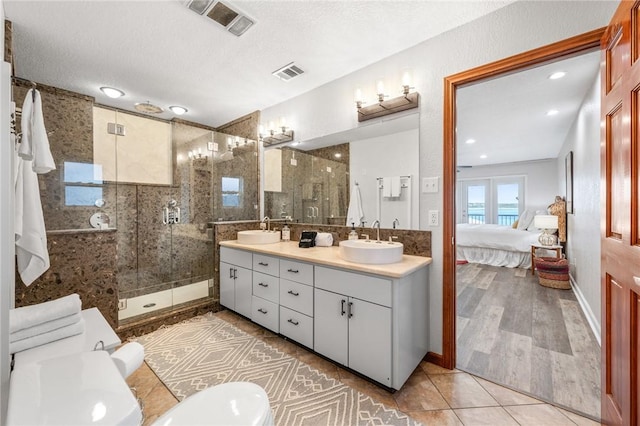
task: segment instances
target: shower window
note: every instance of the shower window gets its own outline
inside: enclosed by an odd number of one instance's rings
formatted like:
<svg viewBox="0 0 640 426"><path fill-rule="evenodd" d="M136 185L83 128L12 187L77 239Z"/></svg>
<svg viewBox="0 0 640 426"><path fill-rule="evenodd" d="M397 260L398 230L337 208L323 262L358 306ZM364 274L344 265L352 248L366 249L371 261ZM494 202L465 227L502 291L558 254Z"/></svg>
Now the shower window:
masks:
<svg viewBox="0 0 640 426"><path fill-rule="evenodd" d="M88 163L68 162L64 161L63 170L64 200L65 206L92 206L96 205L96 201L103 199L102 174L102 169L100 165Z"/></svg>
<svg viewBox="0 0 640 426"><path fill-rule="evenodd" d="M222 199L223 207L242 207L242 179L238 177L222 177Z"/></svg>

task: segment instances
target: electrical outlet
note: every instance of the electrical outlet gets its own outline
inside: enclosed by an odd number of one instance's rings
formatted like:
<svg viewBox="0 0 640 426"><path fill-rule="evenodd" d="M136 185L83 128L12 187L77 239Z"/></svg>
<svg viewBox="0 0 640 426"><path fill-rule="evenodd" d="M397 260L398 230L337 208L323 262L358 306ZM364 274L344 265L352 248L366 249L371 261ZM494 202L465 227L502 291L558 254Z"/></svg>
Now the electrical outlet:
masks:
<svg viewBox="0 0 640 426"><path fill-rule="evenodd" d="M118 310L122 310L127 309L127 299L120 299L118 303Z"/></svg>
<svg viewBox="0 0 640 426"><path fill-rule="evenodd" d="M422 193L436 193L438 192L439 182L439 178L437 177L432 177L428 178L426 177L422 179Z"/></svg>
<svg viewBox="0 0 640 426"><path fill-rule="evenodd" d="M429 210L428 213L428 222L429 226L439 226L439 211L437 210Z"/></svg>

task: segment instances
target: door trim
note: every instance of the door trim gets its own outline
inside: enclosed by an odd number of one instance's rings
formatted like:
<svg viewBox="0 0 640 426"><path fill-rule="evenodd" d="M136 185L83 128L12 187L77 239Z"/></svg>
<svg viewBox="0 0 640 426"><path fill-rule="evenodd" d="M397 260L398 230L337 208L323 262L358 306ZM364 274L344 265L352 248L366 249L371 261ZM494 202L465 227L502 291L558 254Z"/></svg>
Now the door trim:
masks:
<svg viewBox="0 0 640 426"><path fill-rule="evenodd" d="M456 366L456 277L455 236L456 162L455 130L456 122L456 90L458 86L520 70L524 68L555 59L576 55L588 50L600 47L600 41L606 29L603 27L574 37L452 75L444 78L443 173L443 209L445 213L443 219L443 352L441 360L441 367L452 369Z"/></svg>

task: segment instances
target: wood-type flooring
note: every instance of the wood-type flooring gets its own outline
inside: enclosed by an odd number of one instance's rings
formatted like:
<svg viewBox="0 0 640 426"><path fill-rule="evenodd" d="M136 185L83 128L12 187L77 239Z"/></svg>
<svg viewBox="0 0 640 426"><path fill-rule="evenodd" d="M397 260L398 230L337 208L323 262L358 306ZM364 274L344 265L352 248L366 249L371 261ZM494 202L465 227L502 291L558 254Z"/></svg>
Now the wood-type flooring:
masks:
<svg viewBox="0 0 640 426"><path fill-rule="evenodd" d="M547 288L539 285L537 276L532 275L528 269L498 267L474 264L457 265L457 368L488 380L596 419L600 419L600 347L581 309L573 291Z"/></svg>

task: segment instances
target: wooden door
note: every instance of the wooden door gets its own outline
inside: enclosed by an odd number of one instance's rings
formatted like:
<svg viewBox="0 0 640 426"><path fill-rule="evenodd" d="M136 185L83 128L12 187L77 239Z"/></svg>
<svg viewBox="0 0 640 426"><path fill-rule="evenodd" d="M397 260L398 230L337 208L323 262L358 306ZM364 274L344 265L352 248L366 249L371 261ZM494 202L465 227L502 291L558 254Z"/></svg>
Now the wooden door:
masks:
<svg viewBox="0 0 640 426"><path fill-rule="evenodd" d="M601 256L602 300L602 416L604 424L638 425L638 348L640 333L639 315L640 311L640 252L638 203L640 187L638 183L639 168L638 135L640 120L640 9L640 2L622 1L601 41L602 59L602 94L601 117L602 128L601 159L601 200L603 208Z"/></svg>

